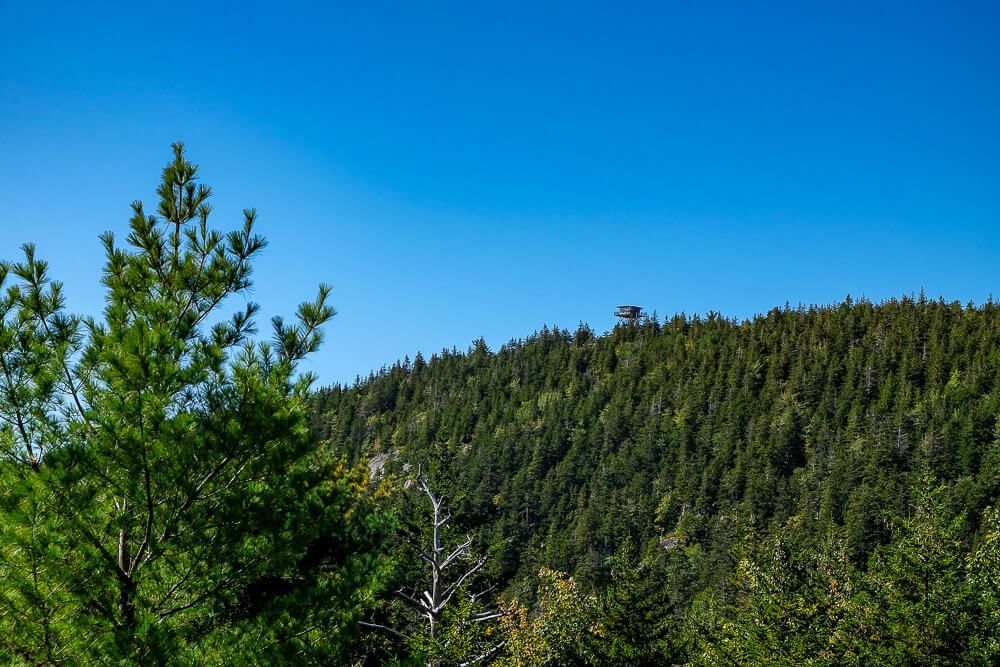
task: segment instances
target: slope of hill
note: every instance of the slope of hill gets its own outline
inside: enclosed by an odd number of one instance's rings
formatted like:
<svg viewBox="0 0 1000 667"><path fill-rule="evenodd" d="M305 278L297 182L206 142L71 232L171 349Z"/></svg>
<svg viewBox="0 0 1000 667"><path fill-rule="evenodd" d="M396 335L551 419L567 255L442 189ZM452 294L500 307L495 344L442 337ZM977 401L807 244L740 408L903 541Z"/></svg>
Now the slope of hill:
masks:
<svg viewBox="0 0 1000 667"><path fill-rule="evenodd" d="M725 590L746 550L774 538L795 545L795 553L816 548L833 534L850 564L864 570L877 550L891 543L931 490L963 553L973 549L985 509L996 502L1000 488L1000 307L991 302L977 307L920 298L874 303L849 300L834 306L778 309L741 323L714 314L622 325L600 337L584 325L574 332L547 329L491 352L481 340L464 353L452 351L396 364L351 387L332 387L317 394L313 424L317 436L361 459L389 453L387 470L419 462L451 503L460 527L475 532L495 553L493 574L515 595L527 595L542 565L573 574L587 588L608 586L611 558L622 544L633 544L664 567L672 612L682 617L698 596Z"/></svg>

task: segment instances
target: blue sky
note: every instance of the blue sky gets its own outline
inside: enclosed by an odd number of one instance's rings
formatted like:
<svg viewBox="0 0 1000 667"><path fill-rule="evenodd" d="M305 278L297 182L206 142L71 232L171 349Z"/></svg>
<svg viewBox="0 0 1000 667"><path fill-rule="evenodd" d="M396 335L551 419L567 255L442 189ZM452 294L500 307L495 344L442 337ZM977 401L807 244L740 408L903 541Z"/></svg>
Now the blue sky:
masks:
<svg viewBox="0 0 1000 667"><path fill-rule="evenodd" d="M716 311L742 318L784 303L830 303L850 294L876 300L915 292L978 303L996 293L1000 269L1000 10L996 2L884 3L602 3L175 3L139 8L133 3L0 2L0 257L15 258L19 244L33 240L66 285L71 309L91 314L101 309L99 232L126 230L131 199L149 202L172 141L182 139L214 189L215 224L234 227L243 207L256 207L270 246L258 265L255 293L266 315L290 312L322 282L332 283L337 310L325 347L310 364L323 383L344 382L408 354L465 346L481 335L494 347L546 324L574 328L581 320L605 331L617 303L637 303L663 314Z"/></svg>

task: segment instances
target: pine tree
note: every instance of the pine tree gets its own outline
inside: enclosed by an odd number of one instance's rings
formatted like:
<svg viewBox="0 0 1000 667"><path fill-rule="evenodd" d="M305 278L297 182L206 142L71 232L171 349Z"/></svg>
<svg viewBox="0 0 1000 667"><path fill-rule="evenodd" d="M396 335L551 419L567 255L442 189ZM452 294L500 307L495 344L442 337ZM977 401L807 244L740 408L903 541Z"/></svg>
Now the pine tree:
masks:
<svg viewBox="0 0 1000 667"><path fill-rule="evenodd" d="M3 296L0 335L0 436L6 460L0 472L0 657L27 662L222 663L242 655L331 660L349 639L362 602L372 594L381 566L375 550L384 522L374 510L366 476L314 446L308 436L307 399L312 376L297 372L297 363L320 346L323 326L334 314L324 285L315 301L300 305L294 324L275 317L271 343L254 340L257 305L249 302L226 319L220 308L250 291L253 262L266 243L255 231L256 212L246 210L242 227L226 234L209 227L211 189L197 182L197 169L175 143L173 159L163 170L156 217L136 201L125 246L104 233L106 305L101 317L86 318L65 314L61 284L49 278L47 265L26 245L22 262L3 264L0 277L11 282Z"/></svg>

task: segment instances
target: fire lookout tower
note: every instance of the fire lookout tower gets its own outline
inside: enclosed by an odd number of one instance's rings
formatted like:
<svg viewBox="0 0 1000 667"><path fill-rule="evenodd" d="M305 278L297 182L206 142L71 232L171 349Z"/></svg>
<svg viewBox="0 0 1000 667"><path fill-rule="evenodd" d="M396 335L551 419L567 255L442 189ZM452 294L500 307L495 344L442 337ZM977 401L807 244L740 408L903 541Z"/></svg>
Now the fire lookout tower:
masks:
<svg viewBox="0 0 1000 667"><path fill-rule="evenodd" d="M614 315L624 321L637 321L645 316L640 306L634 305L619 305Z"/></svg>

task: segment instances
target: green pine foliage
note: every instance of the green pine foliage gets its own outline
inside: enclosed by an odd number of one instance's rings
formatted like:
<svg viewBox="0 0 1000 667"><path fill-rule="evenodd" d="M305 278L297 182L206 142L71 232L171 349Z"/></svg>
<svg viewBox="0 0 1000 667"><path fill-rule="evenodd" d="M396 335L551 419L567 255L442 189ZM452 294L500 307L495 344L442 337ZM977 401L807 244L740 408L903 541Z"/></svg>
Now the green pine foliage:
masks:
<svg viewBox="0 0 1000 667"><path fill-rule="evenodd" d="M297 363L321 344L321 328L333 315L324 286L315 301L301 305L294 324L275 318L272 342L254 339L257 306L250 301L228 316L221 310L227 302L248 295L253 262L266 243L255 231L256 212L245 210L243 225L227 234L208 226L210 188L197 183L197 169L175 144L173 159L163 171L156 217L136 201L124 245L104 233L106 302L101 317L84 318L66 313L61 284L49 278L48 266L26 245L22 261L0 265L0 454L0 661L13 664L227 664L263 661L334 663L357 634L356 620L379 586L384 567L377 547L387 527L364 469L349 467L310 439L308 417L310 376L297 373Z"/></svg>
<svg viewBox="0 0 1000 667"><path fill-rule="evenodd" d="M611 560L611 582L600 601L600 612L603 637L598 649L602 657L602 663L636 667L670 664L679 657L673 645L679 636L671 619L671 599L667 573L662 560L651 554L644 558L640 558L630 540L626 540Z"/></svg>

